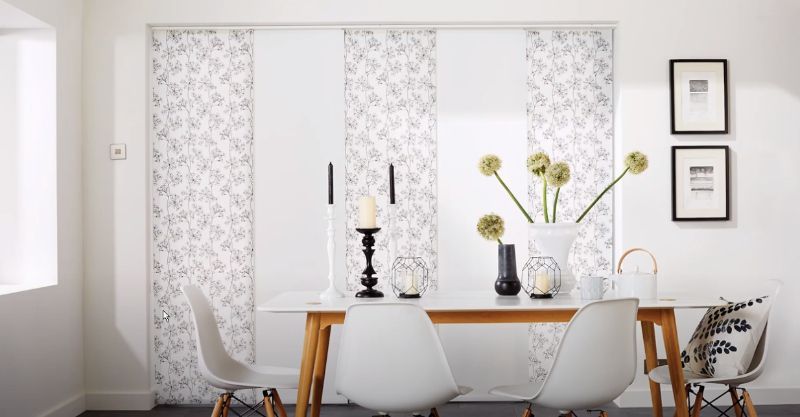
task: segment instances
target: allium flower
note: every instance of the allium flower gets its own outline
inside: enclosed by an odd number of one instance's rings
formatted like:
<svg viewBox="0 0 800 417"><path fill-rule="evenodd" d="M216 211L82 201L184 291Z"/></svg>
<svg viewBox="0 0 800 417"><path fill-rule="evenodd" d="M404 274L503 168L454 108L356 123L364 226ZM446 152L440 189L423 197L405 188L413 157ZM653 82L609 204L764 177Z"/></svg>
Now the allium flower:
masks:
<svg viewBox="0 0 800 417"><path fill-rule="evenodd" d="M550 159L548 155L543 152L538 152L529 156L527 160L527 165L528 171L537 176L540 176L546 172L546 170L550 164Z"/></svg>
<svg viewBox="0 0 800 417"><path fill-rule="evenodd" d="M482 174L486 176L490 176L494 175L496 171L500 169L502 165L502 162L498 156L491 154L487 154L480 159L478 166L479 170Z"/></svg>
<svg viewBox="0 0 800 417"><path fill-rule="evenodd" d="M618 182L625 176L627 172L631 172L633 174L638 174L644 172L648 167L648 159L646 155L638 151L634 151L626 155L624 162L626 169L607 186L590 204L583 212L576 221L578 224L585 217L600 199Z"/></svg>
<svg viewBox="0 0 800 417"><path fill-rule="evenodd" d="M479 234L487 240L500 242L500 238L504 235L504 220L498 215L492 213L482 216L477 223L477 230Z"/></svg>
<svg viewBox="0 0 800 417"><path fill-rule="evenodd" d="M558 162L551 165L547 168L545 172L545 176L549 185L554 187L559 188L563 186L568 183L571 177L570 169L568 164L564 162Z"/></svg>
<svg viewBox="0 0 800 417"><path fill-rule="evenodd" d="M649 164L648 159L646 155L638 151L634 151L627 154L624 160L624 165L629 169L632 174L638 174L646 170Z"/></svg>
<svg viewBox="0 0 800 417"><path fill-rule="evenodd" d="M480 160L478 166L479 171L486 176L494 176L502 186L528 221L532 223L533 220L509 188L502 179L500 175L497 171L501 168L502 162L498 156L491 154L486 154Z"/></svg>

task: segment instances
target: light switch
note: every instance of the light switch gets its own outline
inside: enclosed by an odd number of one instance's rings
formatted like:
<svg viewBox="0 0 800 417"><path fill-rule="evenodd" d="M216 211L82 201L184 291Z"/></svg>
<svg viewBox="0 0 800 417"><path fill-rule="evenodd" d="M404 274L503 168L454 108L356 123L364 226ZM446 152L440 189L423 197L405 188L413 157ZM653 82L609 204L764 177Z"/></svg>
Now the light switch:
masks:
<svg viewBox="0 0 800 417"><path fill-rule="evenodd" d="M127 158L126 151L126 144L110 144L110 160L123 160Z"/></svg>

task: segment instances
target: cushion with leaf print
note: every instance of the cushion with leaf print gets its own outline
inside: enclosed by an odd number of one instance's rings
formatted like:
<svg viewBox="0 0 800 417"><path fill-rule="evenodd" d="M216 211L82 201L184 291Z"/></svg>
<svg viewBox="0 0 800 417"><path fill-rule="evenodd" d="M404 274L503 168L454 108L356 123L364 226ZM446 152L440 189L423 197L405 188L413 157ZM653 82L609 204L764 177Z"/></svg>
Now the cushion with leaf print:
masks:
<svg viewBox="0 0 800 417"><path fill-rule="evenodd" d="M770 297L764 296L745 301L733 303L709 309L695 330L682 355L682 365L685 370L708 377L732 377L746 373L765 327L772 301Z"/></svg>

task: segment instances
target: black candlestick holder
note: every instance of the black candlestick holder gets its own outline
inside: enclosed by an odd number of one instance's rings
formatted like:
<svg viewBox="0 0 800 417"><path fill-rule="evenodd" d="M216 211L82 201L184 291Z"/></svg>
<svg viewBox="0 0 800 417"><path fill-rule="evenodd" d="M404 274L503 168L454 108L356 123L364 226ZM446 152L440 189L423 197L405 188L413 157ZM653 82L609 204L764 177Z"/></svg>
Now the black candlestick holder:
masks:
<svg viewBox="0 0 800 417"><path fill-rule="evenodd" d="M380 228L356 228L357 232L364 234L364 237L362 238L363 250L366 260L366 267L362 273L361 284L366 287L366 289L358 292L355 296L359 298L379 298L385 296L382 292L372 288L378 283L378 278L374 276L376 273L372 265L372 257L375 251L373 249L375 242L374 234L381 230Z"/></svg>

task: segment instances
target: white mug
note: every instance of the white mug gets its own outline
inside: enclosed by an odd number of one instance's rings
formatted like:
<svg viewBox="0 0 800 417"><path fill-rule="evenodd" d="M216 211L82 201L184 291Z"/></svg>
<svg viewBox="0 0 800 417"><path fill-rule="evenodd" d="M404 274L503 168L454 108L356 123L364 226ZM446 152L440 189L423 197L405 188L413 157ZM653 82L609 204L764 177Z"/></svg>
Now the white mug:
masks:
<svg viewBox="0 0 800 417"><path fill-rule="evenodd" d="M609 280L610 279L598 276L585 276L581 278L580 285L581 300L600 300L608 289L609 287Z"/></svg>

